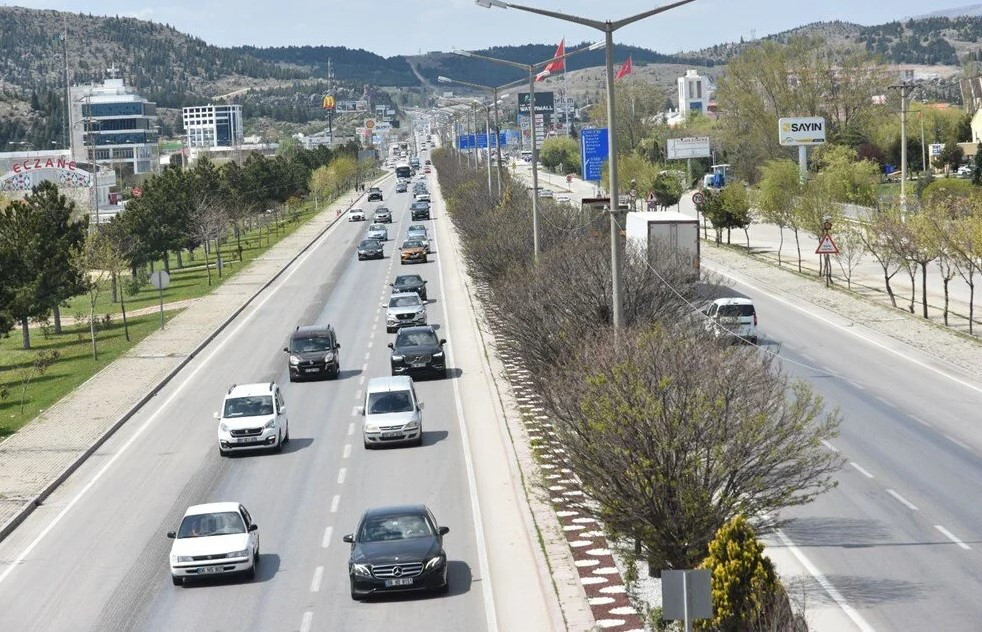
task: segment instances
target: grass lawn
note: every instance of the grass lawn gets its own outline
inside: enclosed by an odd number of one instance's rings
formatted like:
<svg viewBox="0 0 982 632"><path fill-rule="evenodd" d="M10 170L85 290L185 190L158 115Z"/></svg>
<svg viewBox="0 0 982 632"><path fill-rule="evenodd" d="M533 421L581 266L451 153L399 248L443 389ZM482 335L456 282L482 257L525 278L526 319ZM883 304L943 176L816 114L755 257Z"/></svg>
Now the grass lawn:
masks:
<svg viewBox="0 0 982 632"><path fill-rule="evenodd" d="M93 360L88 327L67 326L61 335L51 334L46 340L39 331L33 338L31 350L22 350L20 331L14 330L9 337L0 339L0 391L7 388L8 396L0 401L0 438L9 435L30 421L43 410L48 408L140 341L160 328L159 313L128 319L131 341L126 341L121 320L115 318L109 327L98 332L99 360ZM21 408L22 376L23 368L30 367L38 352L58 350L59 359L48 368L44 375L34 378L28 387L22 413ZM164 313L168 321L178 314L179 310Z"/></svg>

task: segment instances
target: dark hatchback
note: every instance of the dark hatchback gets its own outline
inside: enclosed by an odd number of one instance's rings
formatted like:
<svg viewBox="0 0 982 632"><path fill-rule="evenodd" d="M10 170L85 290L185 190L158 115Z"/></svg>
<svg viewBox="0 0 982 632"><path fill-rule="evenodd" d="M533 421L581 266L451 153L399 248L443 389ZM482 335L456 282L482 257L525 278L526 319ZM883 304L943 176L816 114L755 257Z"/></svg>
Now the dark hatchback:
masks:
<svg viewBox="0 0 982 632"><path fill-rule="evenodd" d="M405 327L399 331L394 342L388 345L392 351L390 361L392 375L403 375L426 374L436 377L446 377L446 362L443 347L447 340L438 338L434 328L430 326Z"/></svg>
<svg viewBox="0 0 982 632"><path fill-rule="evenodd" d="M367 198L369 202L374 201L382 201L383 197L382 190L377 187L371 187L368 192L368 196Z"/></svg>
<svg viewBox="0 0 982 632"><path fill-rule="evenodd" d="M357 251L358 260L373 259L382 259L384 256L383 246L381 241L374 239L365 239L358 244Z"/></svg>
<svg viewBox="0 0 982 632"><path fill-rule="evenodd" d="M411 219L414 221L419 220L430 219L430 203L423 201L417 201L412 203L410 207L411 213Z"/></svg>
<svg viewBox="0 0 982 632"><path fill-rule="evenodd" d="M449 589L446 554L443 548L443 536L449 532L449 528L439 526L430 510L425 505L409 505L369 509L363 515L354 534L344 535L343 541L352 544L348 567L352 599L359 600L378 593L421 591L445 592Z"/></svg>
<svg viewBox="0 0 982 632"><path fill-rule="evenodd" d="M393 289L393 293L399 293L414 292L418 294L421 300L427 301L427 294L426 281L419 275L398 275L390 285Z"/></svg>
<svg viewBox="0 0 982 632"><path fill-rule="evenodd" d="M288 346L284 350L289 356L289 378L291 382L307 378L324 377L331 379L337 378L339 371L339 353L340 345L337 341L336 334L333 327L307 326L297 328L291 335Z"/></svg>

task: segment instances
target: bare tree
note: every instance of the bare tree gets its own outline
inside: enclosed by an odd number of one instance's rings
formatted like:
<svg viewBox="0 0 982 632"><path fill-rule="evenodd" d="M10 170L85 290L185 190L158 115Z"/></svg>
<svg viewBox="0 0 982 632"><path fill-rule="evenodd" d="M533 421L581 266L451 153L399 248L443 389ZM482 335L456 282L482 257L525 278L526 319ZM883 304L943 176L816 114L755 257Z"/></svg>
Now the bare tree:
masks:
<svg viewBox="0 0 982 632"><path fill-rule="evenodd" d="M891 228L894 224L900 222L899 209L892 207L887 207L859 225L861 229L859 234L867 250L876 260L883 272L885 287L893 307L898 307L895 294L890 281L898 272L902 263L901 258L894 249L889 239Z"/></svg>
<svg viewBox="0 0 982 632"><path fill-rule="evenodd" d="M836 243L839 253L833 256L837 262L847 282L847 289L851 289L851 280L855 269L864 257L866 250L861 231L855 224L849 223L840 230L837 236Z"/></svg>
<svg viewBox="0 0 982 632"><path fill-rule="evenodd" d="M222 274L222 267L220 241L226 235L229 224L229 215L224 205L215 197L201 195L194 202L192 210L192 235L203 244L205 253L205 262L209 286L212 282L210 262L210 249L213 241L215 245L216 257L216 264L220 278Z"/></svg>

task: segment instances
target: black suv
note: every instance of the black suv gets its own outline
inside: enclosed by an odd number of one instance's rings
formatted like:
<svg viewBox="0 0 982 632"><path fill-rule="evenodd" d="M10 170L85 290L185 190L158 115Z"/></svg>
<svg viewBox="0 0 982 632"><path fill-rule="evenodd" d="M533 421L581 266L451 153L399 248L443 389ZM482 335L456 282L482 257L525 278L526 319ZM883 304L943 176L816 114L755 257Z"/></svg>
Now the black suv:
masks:
<svg viewBox="0 0 982 632"><path fill-rule="evenodd" d="M357 248L357 255L359 261L367 259L380 259L384 258L384 254L383 245L381 241L374 239L365 239L360 242Z"/></svg>
<svg viewBox="0 0 982 632"><path fill-rule="evenodd" d="M367 198L369 202L374 201L382 201L383 199L382 190L378 187L371 187L368 192L368 198Z"/></svg>
<svg viewBox="0 0 982 632"><path fill-rule="evenodd" d="M399 330L394 343L389 343L389 347L392 351L390 362L392 375L408 375L422 373L426 373L434 377L446 377L446 364L443 346L447 340L438 338L434 328L430 326L419 326L417 327L406 327Z"/></svg>
<svg viewBox="0 0 982 632"><path fill-rule="evenodd" d="M430 206L429 202L423 201L417 201L412 203L410 207L411 213L411 220L415 221L420 220L426 220L430 219Z"/></svg>
<svg viewBox="0 0 982 632"><path fill-rule="evenodd" d="M420 275L401 275L396 277L394 282L389 285L393 288L393 293L399 293L414 292L418 294L421 300L427 301L427 294L426 281L422 279Z"/></svg>
<svg viewBox="0 0 982 632"><path fill-rule="evenodd" d="M339 353L340 345L337 341L336 334L332 326L298 326L291 336L288 345L283 351L289 354L289 377L291 382L310 377L326 376L330 379L337 378L339 371Z"/></svg>
<svg viewBox="0 0 982 632"><path fill-rule="evenodd" d="M352 545L348 564L351 595L352 599L359 600L374 594L387 592L426 591L446 593L449 587L446 553L443 548L443 536L450 532L448 527L438 525L431 511L424 505L408 505L368 509L361 518L354 534L343 535L343 541Z"/></svg>

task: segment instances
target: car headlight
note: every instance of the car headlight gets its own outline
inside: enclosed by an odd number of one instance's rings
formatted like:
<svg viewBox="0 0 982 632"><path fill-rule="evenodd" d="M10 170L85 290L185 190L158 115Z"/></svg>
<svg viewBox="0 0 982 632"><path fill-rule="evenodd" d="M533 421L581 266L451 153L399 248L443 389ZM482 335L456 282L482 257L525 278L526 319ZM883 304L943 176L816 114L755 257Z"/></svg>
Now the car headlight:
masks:
<svg viewBox="0 0 982 632"><path fill-rule="evenodd" d="M391 360L396 362L400 362L404 360L404 356L402 355L391 355Z"/></svg>
<svg viewBox="0 0 982 632"><path fill-rule="evenodd" d="M378 424L366 424L364 427L364 432L372 434L380 432Z"/></svg>
<svg viewBox="0 0 982 632"><path fill-rule="evenodd" d="M228 425L223 422L221 422L219 427L220 431L225 432L229 432L229 428Z"/></svg>
<svg viewBox="0 0 982 632"><path fill-rule="evenodd" d="M191 556L172 556L172 561L175 563L189 563L193 561Z"/></svg>
<svg viewBox="0 0 982 632"><path fill-rule="evenodd" d="M228 558L233 558L248 557L251 552L249 548L243 550L230 552L225 556Z"/></svg>
<svg viewBox="0 0 982 632"><path fill-rule="evenodd" d="M290 364L295 366L299 364L300 360L299 356L294 355L290 355L289 360Z"/></svg>
<svg viewBox="0 0 982 632"><path fill-rule="evenodd" d="M415 429L419 426L419 422L418 420L414 420L404 425L406 426L402 427L407 430L410 430Z"/></svg>
<svg viewBox="0 0 982 632"><path fill-rule="evenodd" d="M432 356L434 358L443 358L444 356L444 352L440 351L433 353Z"/></svg>
<svg viewBox="0 0 982 632"><path fill-rule="evenodd" d="M353 563L351 566L352 572L356 575L364 577L371 577L371 571L369 565L363 564Z"/></svg>
<svg viewBox="0 0 982 632"><path fill-rule="evenodd" d="M276 427L276 419L272 419L264 425L264 429L272 429Z"/></svg>
<svg viewBox="0 0 982 632"><path fill-rule="evenodd" d="M333 361L335 356L333 352L330 352L326 353L324 358L325 362L331 362Z"/></svg>
<svg viewBox="0 0 982 632"><path fill-rule="evenodd" d="M430 570L438 568L442 565L444 560L443 556L437 556L427 561L425 565L424 570Z"/></svg>

